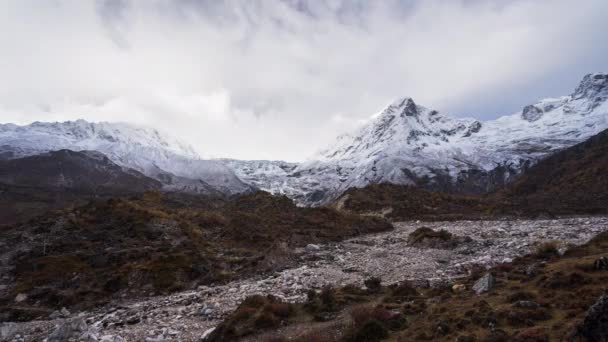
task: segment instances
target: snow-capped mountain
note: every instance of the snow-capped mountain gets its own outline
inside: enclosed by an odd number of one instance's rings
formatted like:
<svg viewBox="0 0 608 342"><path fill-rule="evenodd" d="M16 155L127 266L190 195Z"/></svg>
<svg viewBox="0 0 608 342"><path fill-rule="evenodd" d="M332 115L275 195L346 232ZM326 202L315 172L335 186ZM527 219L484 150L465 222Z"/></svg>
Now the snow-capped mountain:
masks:
<svg viewBox="0 0 608 342"><path fill-rule="evenodd" d="M37 122L24 126L9 124L0 125L0 155L4 158L15 158L33 155L55 150L66 149L77 151L86 150L102 152L115 163L123 167L134 169L162 182L165 190L172 190L205 193L219 192L233 194L251 190L251 186L241 181L231 169L215 161L203 160L192 147L156 130L123 123L92 123L82 120L50 123Z"/></svg>
<svg viewBox="0 0 608 342"><path fill-rule="evenodd" d="M276 193L285 193L301 204L319 205L333 199L349 188L366 186L371 183L387 182L401 184L414 184L435 190L473 192L485 192L503 184L541 158L561 149L578 143L608 128L608 74L591 74L584 77L580 84L571 95L553 99L545 99L535 104L524 107L522 111L490 121L482 122L472 119L455 119L416 104L413 99L407 97L395 101L356 132L339 137L335 143L322 151L308 161L288 170L257 166L257 172L248 172L249 162L233 162L229 164L237 174L260 188Z"/></svg>

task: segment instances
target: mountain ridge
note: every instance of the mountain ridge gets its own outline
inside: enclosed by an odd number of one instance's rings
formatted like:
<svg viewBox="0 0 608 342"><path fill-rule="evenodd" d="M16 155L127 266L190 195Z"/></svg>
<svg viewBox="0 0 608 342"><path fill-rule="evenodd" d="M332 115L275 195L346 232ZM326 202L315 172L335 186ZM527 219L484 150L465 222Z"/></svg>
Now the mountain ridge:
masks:
<svg viewBox="0 0 608 342"><path fill-rule="evenodd" d="M492 120L482 121L470 118L454 118L416 104L412 98L404 97L392 102L364 126L352 133L341 135L334 144L322 150L311 160L301 163L289 173L279 172L273 176L268 174L259 177L234 162L230 164L242 179L255 183L259 188L275 193L285 193L302 205L321 205L330 202L346 190L382 182L418 186L434 191L484 193L504 185L542 158L580 142L608 127L608 73L587 74L569 96L544 99L534 104L525 106L521 111Z"/></svg>
<svg viewBox="0 0 608 342"><path fill-rule="evenodd" d="M332 144L303 163L223 159L203 160L192 147L156 130L122 123L90 123L83 120L51 123L36 122L25 126L10 124L0 125L0 158L14 158L62 149L81 150L96 150L103 153L120 166L133 169L162 182L164 190L200 193L219 192L230 195L259 189L287 196L300 205L317 206L329 203L347 190L382 182L417 186L433 191L461 193L485 193L504 185L538 161L556 152L581 142L608 127L608 73L587 74L570 95L545 99L523 107L521 111L492 120L482 121L471 118L455 118L418 104L410 97L399 98L391 103L365 125L351 133L342 135Z"/></svg>
<svg viewBox="0 0 608 342"><path fill-rule="evenodd" d="M162 182L166 190L208 194L212 192L221 192L230 195L254 190L251 186L244 183L236 176L232 170L217 162L202 159L192 147L155 129L128 124L103 122L91 123L84 120L48 123L38 122L22 126L11 124L0 125L0 156L5 159L12 159L65 149L76 151L91 150L101 152L115 163L123 167L133 169Z"/></svg>

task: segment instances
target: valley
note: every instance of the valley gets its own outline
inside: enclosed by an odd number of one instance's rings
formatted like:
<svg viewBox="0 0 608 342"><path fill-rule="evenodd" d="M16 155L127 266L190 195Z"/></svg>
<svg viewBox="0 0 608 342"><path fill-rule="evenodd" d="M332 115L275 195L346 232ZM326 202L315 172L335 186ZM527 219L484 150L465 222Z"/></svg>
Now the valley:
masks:
<svg viewBox="0 0 608 342"><path fill-rule="evenodd" d="M585 243L598 234L608 230L608 217L575 217L552 220L451 221L447 222L398 222L393 231L362 236L336 243L303 246L296 250L297 265L262 277L257 276L229 282L219 286L200 286L196 289L142 300L130 300L127 296L115 299L102 307L93 310L77 311L49 320L10 324L11 331L18 332L26 340L41 340L53 333L55 325L64 325L66 318L73 321L81 320L86 323L86 330L74 330L74 334L88 333L99 338L106 336L107 341L114 341L109 336L120 336L128 341L199 341L205 332L215 327L248 297L255 295L272 295L280 300L295 303L305 302L309 289L320 291L326 286L365 288L364 280L377 276L386 285L409 282L420 288L441 289L488 268L507 263L534 251L545 242L556 241L561 252ZM439 245L413 246L408 242L409 235L421 227L427 227L437 231L444 230L458 237L470 238L448 247Z"/></svg>
<svg viewBox="0 0 608 342"><path fill-rule="evenodd" d="M160 342L165 341L377 341L381 340L498 341L542 342L596 332L584 324L596 314L589 308L606 288L608 211L608 74L587 74L572 94L523 107L522 111L490 121L452 118L403 98L392 103L355 132L339 137L336 143L302 163L263 160L203 159L191 146L155 129L119 123L76 121L0 126L0 341ZM573 305L565 306L558 300L540 300L544 295L569 297Z"/></svg>

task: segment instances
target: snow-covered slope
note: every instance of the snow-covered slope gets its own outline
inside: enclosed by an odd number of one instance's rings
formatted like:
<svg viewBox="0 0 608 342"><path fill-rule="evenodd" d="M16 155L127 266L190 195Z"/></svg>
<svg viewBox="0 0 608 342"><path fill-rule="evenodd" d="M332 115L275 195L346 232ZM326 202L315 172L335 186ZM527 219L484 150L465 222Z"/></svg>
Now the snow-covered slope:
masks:
<svg viewBox="0 0 608 342"><path fill-rule="evenodd" d="M362 187L371 183L385 182L420 185L430 189L446 191L481 192L488 191L506 182L542 157L582 141L608 127L608 74L591 74L586 76L571 95L555 99L545 99L536 104L527 106L520 112L491 121L482 122L472 119L456 119L418 105L410 98L399 99L371 119L369 123L354 133L340 136L335 143L290 171L280 171L266 166L254 173L244 171L249 167L235 161L229 165L239 174L249 173L248 180L261 188L277 193L285 193L301 204L319 205L333 199L350 187Z"/></svg>
<svg viewBox="0 0 608 342"><path fill-rule="evenodd" d="M112 161L121 166L135 169L150 177L160 180L166 190L174 190L207 193L219 191L223 193L232 194L250 190L251 186L241 181L231 169L218 162L202 159L191 147L156 130L122 123L90 123L83 120L49 123L37 122L24 126L10 124L0 125L0 155L5 158L15 158L61 149L98 151L108 156Z"/></svg>

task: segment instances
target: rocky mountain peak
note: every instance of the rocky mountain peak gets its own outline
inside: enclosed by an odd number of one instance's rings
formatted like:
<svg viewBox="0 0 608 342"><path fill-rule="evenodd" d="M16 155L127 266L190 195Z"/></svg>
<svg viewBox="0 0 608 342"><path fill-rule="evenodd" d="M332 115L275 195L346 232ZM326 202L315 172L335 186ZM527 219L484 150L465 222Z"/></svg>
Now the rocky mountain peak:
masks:
<svg viewBox="0 0 608 342"><path fill-rule="evenodd" d="M420 112L418 107L411 97L404 97L398 99L392 103L383 111L381 115L389 115L391 116L398 115L401 117L411 117L419 115Z"/></svg>
<svg viewBox="0 0 608 342"><path fill-rule="evenodd" d="M572 95L572 99L577 99L586 98L594 101L595 102L602 102L608 99L608 73L595 73L593 74L587 74L582 80Z"/></svg>

